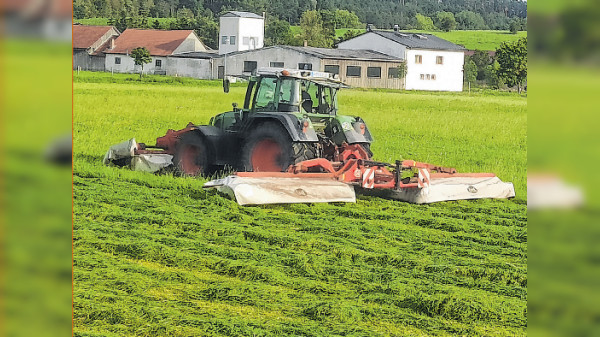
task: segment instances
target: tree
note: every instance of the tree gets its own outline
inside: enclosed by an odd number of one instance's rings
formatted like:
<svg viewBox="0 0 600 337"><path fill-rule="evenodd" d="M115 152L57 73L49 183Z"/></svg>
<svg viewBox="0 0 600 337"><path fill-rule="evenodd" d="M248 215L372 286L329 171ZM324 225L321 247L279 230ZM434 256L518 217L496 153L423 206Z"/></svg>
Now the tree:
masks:
<svg viewBox="0 0 600 337"><path fill-rule="evenodd" d="M322 10L318 12L321 17L322 22L323 32L327 39L333 41L336 35L334 30L339 27L337 27L336 12L327 10Z"/></svg>
<svg viewBox="0 0 600 337"><path fill-rule="evenodd" d="M317 11L305 11L301 18L300 23L302 30L301 39L306 40L309 46L318 47L322 47L326 48L331 47L332 41L327 35L324 29L321 17Z"/></svg>
<svg viewBox="0 0 600 337"><path fill-rule="evenodd" d="M517 86L519 94L521 92L523 83L527 80L527 38L525 37L513 42L502 42L500 46L496 51L496 59L499 65L499 66L496 72L498 76L507 86L512 87Z"/></svg>
<svg viewBox="0 0 600 337"><path fill-rule="evenodd" d="M509 29L512 34L517 34L517 32L523 30L526 25L525 21L524 20L519 18L514 18L516 19L511 20L509 25Z"/></svg>
<svg viewBox="0 0 600 337"><path fill-rule="evenodd" d="M335 28L354 28L356 29L365 27L364 25L360 20L356 14L347 10L339 10L335 10L334 18L335 20Z"/></svg>
<svg viewBox="0 0 600 337"><path fill-rule="evenodd" d="M443 12L437 12L436 15L437 22L436 23L438 28L441 30L448 32L457 28L457 23L453 13L449 12L445 12L441 11Z"/></svg>
<svg viewBox="0 0 600 337"><path fill-rule="evenodd" d="M485 72L485 78L488 86L494 89L499 89L503 84L502 79L499 78L498 73L499 65L497 61L494 61L494 62L486 67Z"/></svg>
<svg viewBox="0 0 600 337"><path fill-rule="evenodd" d="M487 51L479 50L475 50L473 55L469 58L477 65L477 80L484 80L486 76L486 70L488 66L492 63L492 59Z"/></svg>
<svg viewBox="0 0 600 337"><path fill-rule="evenodd" d="M477 71L477 67L474 61L469 59L468 60L464 66L464 79L466 83L473 83L476 81Z"/></svg>
<svg viewBox="0 0 600 337"><path fill-rule="evenodd" d="M141 67L140 76L140 80L142 79L143 73L144 64L151 63L152 59L148 50L144 47L137 47L131 51L130 55L134 60L134 64L136 65L140 65Z"/></svg>
<svg viewBox="0 0 600 337"><path fill-rule="evenodd" d="M456 14L455 18L458 24L459 29L466 30L477 30L488 29L482 16L478 13L470 11L462 11Z"/></svg>
<svg viewBox="0 0 600 337"><path fill-rule="evenodd" d="M195 30L196 34L200 37L204 44L213 49L218 49L219 27L217 23L212 16L208 15L209 16L202 16L197 18L195 25Z"/></svg>
<svg viewBox="0 0 600 337"><path fill-rule="evenodd" d="M435 27L433 21L430 17L417 13L415 17L416 19L416 29L421 30L430 31L435 30Z"/></svg>
<svg viewBox="0 0 600 337"><path fill-rule="evenodd" d="M276 19L272 19L267 25L265 29L265 45L269 46L276 45L284 45L289 44L292 38L292 34L290 26L288 22L281 20Z"/></svg>
<svg viewBox="0 0 600 337"><path fill-rule="evenodd" d="M353 38L361 34L361 30L358 30L348 29L343 35L341 39L341 41L345 41Z"/></svg>

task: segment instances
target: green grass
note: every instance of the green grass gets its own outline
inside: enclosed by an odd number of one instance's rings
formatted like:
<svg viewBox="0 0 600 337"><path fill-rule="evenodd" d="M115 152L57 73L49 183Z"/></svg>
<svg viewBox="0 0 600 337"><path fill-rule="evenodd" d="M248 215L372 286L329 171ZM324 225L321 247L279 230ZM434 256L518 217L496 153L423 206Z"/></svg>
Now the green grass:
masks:
<svg viewBox="0 0 600 337"><path fill-rule="evenodd" d="M521 31L516 34L506 31L483 30L463 31L457 30L448 32L432 31L421 31L415 30L412 32L420 32L432 34L443 39L447 40L456 44L463 45L465 48L473 50L495 50L503 42L512 42L517 40L522 37L527 37L527 31Z"/></svg>
<svg viewBox="0 0 600 337"><path fill-rule="evenodd" d="M389 160L401 157L432 162L465 170L494 171L505 180L516 182L517 200L486 200L417 205L361 196L356 204L328 204L243 207L224 197L201 189L204 180L142 173L101 165L102 156L110 145L132 137L149 143L170 128L182 128L187 122L206 123L213 114L231 109L230 102L242 102L244 87L234 86L229 95L223 93L219 82L194 81L183 83L131 81L136 76L82 73L74 78L74 327L76 336L189 336L397 336L450 335L489 336L525 335L527 320L527 240L525 194L526 98L508 94L491 95L485 92L458 94L360 90L347 90L339 93L343 113L363 116L374 134L376 159Z"/></svg>

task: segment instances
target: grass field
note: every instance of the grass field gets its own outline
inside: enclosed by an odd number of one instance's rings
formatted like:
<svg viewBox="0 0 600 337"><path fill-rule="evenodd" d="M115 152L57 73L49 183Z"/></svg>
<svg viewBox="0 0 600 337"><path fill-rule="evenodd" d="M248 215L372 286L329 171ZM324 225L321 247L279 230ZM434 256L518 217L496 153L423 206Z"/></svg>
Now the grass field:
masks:
<svg viewBox="0 0 600 337"><path fill-rule="evenodd" d="M457 94L362 90L346 90L339 95L343 113L363 116L374 134L376 159L389 160L401 157L457 167L461 171L495 171L503 180L515 182L517 199L449 202L431 205L415 205L361 196L356 204L330 204L242 207L218 194L201 190L204 180L142 173L102 166L101 159L108 146L129 138L150 142L170 128L181 128L189 121L205 124L213 114L230 109L230 102L242 102L244 87L235 85L227 96L217 82L150 77L155 82L135 82L135 75L94 74L82 72L74 77L74 326L76 336L418 336L429 335L502 336L525 335L527 320L527 238L525 197L526 149L526 99L515 94L482 92Z"/></svg>

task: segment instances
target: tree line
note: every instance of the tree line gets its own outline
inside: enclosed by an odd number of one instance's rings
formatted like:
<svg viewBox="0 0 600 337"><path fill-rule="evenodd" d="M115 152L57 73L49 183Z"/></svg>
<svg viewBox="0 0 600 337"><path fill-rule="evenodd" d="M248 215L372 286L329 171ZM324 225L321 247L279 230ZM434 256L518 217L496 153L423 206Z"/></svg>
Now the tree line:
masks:
<svg viewBox="0 0 600 337"><path fill-rule="evenodd" d="M516 18L525 19L527 15L527 2L522 0L377 0L74 0L74 17L78 19L99 17L116 18L121 16L132 17L175 18L180 10L187 9L196 17L216 17L229 10L249 11L259 14L265 12L268 16L287 22L291 25L298 25L305 11L332 11L339 9L355 13L361 22L373 24L376 28L389 29L396 24L402 29L416 28L418 22L416 16L418 14L436 19L438 11L452 13L459 23L465 21L473 21L473 29L481 29L508 30L511 22Z"/></svg>

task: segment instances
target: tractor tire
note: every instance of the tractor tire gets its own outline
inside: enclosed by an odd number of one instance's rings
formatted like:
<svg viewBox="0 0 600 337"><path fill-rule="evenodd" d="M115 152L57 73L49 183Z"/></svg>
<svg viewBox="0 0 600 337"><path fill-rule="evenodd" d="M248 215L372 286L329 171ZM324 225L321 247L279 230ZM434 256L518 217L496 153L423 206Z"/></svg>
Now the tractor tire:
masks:
<svg viewBox="0 0 600 337"><path fill-rule="evenodd" d="M176 146L173 161L174 166L177 173L184 176L191 176L206 175L209 171L208 152L204 141L200 136L192 132L189 132L182 135Z"/></svg>
<svg viewBox="0 0 600 337"><path fill-rule="evenodd" d="M317 158L318 154L317 148L314 143L301 143L297 142L293 144L293 148L294 152L293 159L293 164L296 164L300 162L312 159Z"/></svg>
<svg viewBox="0 0 600 337"><path fill-rule="evenodd" d="M314 158L316 150L311 144L299 143L294 143L291 139L286 130L276 123L265 123L258 126L247 139L242 151L241 165L243 170L257 172L279 172L284 171L291 165L301 161Z"/></svg>

